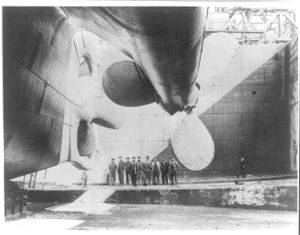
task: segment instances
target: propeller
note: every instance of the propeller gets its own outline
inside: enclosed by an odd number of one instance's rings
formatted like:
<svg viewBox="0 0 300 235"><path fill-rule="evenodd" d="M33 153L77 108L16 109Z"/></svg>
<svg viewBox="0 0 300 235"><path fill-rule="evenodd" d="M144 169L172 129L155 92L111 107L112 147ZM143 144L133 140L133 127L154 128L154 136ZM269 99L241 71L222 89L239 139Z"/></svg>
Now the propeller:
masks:
<svg viewBox="0 0 300 235"><path fill-rule="evenodd" d="M208 130L198 116L198 114L192 110L199 110L199 99L196 106L191 109L186 108L187 112L181 112L171 117L171 123L173 123L173 130L170 138L173 151L179 161L187 168L194 171L199 171L206 168L212 161L214 157L215 149L213 140ZM201 81L221 72L234 57L236 53L238 46L237 40L232 35L224 33L217 33L209 36L204 40L202 56L201 57L200 69L197 78L197 83L201 85ZM199 92L201 95L201 88Z"/></svg>
<svg viewBox="0 0 300 235"><path fill-rule="evenodd" d="M204 40L203 49L200 66L195 89L191 89L190 95L187 105L182 112L177 113L169 118L171 124L176 123L171 134L170 139L173 150L179 161L187 168L191 170L201 170L207 167L213 159L214 155L214 142L209 132L197 115L193 110L198 96L199 86L203 78L207 78L222 71L235 55L238 45L237 41L232 35L224 33L217 33L209 36ZM149 104L158 100L154 89L146 74L143 71L134 61L128 60L124 60L115 62L107 68L103 76L102 85L105 93L113 102L119 105L130 107L145 105Z"/></svg>
<svg viewBox="0 0 300 235"><path fill-rule="evenodd" d="M176 127L171 136L171 144L175 154L180 162L189 169L194 170L203 170L213 159L214 152L213 149L213 140L204 125L198 117L241 82L265 63L269 59L282 49L284 45L276 44L269 44L247 45L240 47L233 36L223 33L217 33L206 38L204 42L204 47L201 60L200 70L198 74L197 81L201 87L199 92L198 101L195 108L191 112L191 116L184 112L173 119ZM244 63L248 66L243 66Z"/></svg>

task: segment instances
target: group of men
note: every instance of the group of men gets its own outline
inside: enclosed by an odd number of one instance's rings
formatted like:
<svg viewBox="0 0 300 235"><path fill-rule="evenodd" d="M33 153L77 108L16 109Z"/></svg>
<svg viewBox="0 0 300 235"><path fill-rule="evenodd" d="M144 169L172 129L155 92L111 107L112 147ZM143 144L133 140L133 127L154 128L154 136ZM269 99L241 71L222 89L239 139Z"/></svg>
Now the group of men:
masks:
<svg viewBox="0 0 300 235"><path fill-rule="evenodd" d="M146 160L144 162L141 157L137 157L137 162L136 157L132 157L131 162L129 157L126 158L126 161L122 160L122 156L119 156L119 161L117 165L115 162L115 158L111 159L109 166L110 185L115 185L116 180L116 176L118 173L119 183L120 185L124 185L124 175L126 180L126 185L132 184L133 186L142 185L146 186L151 184L156 185L160 184L160 177L162 185L169 185L169 178L171 184L177 184L177 176L178 164L174 157L170 162L164 156L161 162L156 159L150 161L149 156L146 156Z"/></svg>

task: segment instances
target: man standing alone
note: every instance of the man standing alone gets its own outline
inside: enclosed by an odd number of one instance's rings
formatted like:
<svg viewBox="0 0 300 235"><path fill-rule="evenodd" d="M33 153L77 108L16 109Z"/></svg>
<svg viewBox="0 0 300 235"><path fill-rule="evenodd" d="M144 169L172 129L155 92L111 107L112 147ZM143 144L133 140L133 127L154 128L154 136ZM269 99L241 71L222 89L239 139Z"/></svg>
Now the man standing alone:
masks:
<svg viewBox="0 0 300 235"><path fill-rule="evenodd" d="M124 185L124 177L125 167L125 163L122 159L122 156L119 156L118 171L119 183L120 185Z"/></svg>
<svg viewBox="0 0 300 235"><path fill-rule="evenodd" d="M82 185L82 186L86 186L87 184L88 179L88 175L86 171L83 171L82 178L81 177Z"/></svg>
<svg viewBox="0 0 300 235"><path fill-rule="evenodd" d="M116 175L117 165L115 164L115 160L114 157L111 161L110 165L109 163L110 180L111 185L115 186L113 185L115 185Z"/></svg>
<svg viewBox="0 0 300 235"><path fill-rule="evenodd" d="M245 157L241 157L240 164L240 170L239 170L237 178L239 178L240 174L241 174L244 179L246 176L246 162L244 158Z"/></svg>

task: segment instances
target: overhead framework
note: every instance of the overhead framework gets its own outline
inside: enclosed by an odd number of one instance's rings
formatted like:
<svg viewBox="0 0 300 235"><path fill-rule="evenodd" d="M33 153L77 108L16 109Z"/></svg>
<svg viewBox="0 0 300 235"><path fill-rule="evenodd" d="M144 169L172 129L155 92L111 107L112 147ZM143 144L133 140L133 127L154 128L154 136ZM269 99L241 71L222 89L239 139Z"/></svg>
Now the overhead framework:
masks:
<svg viewBox="0 0 300 235"><path fill-rule="evenodd" d="M241 44L251 44L261 42L265 43L274 42L291 41L297 34L296 16L294 10L280 9L271 9L243 8L239 7L233 8L219 7L209 8L208 18L206 26L206 34L209 34L219 32L227 32L235 35Z"/></svg>

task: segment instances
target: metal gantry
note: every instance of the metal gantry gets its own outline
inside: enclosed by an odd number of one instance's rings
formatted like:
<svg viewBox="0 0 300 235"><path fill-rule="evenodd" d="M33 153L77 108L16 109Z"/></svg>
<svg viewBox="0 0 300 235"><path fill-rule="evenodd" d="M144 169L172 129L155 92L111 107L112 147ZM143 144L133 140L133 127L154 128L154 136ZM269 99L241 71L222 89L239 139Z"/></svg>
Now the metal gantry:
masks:
<svg viewBox="0 0 300 235"><path fill-rule="evenodd" d="M248 44L259 43L290 41L297 36L297 28L295 11L286 9L274 9L242 8L243 7L229 8L216 7L214 8L210 8L206 27L206 34L209 34L219 32L225 32L234 34L241 44L248 43Z"/></svg>

